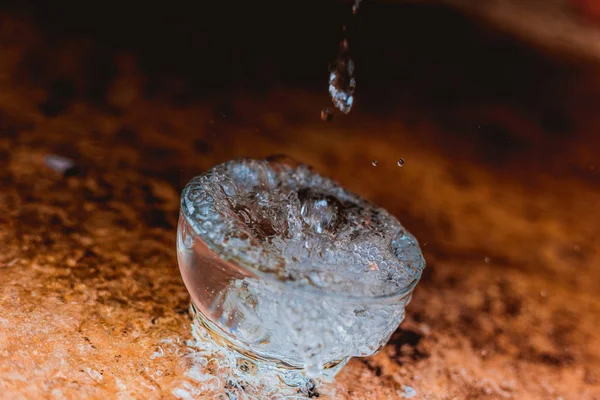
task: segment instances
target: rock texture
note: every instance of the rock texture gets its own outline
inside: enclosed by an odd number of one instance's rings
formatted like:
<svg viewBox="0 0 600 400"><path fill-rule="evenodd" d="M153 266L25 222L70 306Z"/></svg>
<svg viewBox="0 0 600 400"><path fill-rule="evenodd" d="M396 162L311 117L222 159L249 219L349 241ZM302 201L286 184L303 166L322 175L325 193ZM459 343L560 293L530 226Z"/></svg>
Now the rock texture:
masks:
<svg viewBox="0 0 600 400"><path fill-rule="evenodd" d="M420 240L428 266L407 310L407 318L385 349L372 358L351 360L337 379L352 399L392 399L416 389L418 399L600 399L600 337L596 332L600 313L600 255L597 239L600 235L600 142L598 138L600 91L593 74L538 55L533 49L505 47L505 41L478 35L469 44L497 54L487 74L463 74L481 58L458 44L434 65L426 62L413 47L414 65L430 68L403 81L410 92L385 108L369 107L369 88L350 115L322 123L318 115L327 99L325 76L322 94L285 87L259 95L241 94L184 102L174 100L182 83L169 81L173 91L151 96L147 85L151 82L130 54L110 54L111 76L85 75L85 66L98 53L86 40L51 41L16 14L0 13L0 392L3 398L172 398L177 388L195 385L208 392L213 381L197 382L189 372L184 341L191 338L188 299L175 258L175 237L180 191L189 179L215 164L238 156L259 157L282 152L309 164L393 213ZM65 176L46 165L48 153L70 158L78 168ZM442 51L443 43L426 54Z"/></svg>

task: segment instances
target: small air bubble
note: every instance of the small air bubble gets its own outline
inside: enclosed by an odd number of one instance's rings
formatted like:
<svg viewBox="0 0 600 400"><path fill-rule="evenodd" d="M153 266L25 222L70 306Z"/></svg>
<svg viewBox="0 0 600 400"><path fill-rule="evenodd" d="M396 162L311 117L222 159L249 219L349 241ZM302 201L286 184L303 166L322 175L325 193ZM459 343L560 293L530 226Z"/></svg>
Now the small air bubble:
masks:
<svg viewBox="0 0 600 400"><path fill-rule="evenodd" d="M402 158L400 158L397 163L398 166L401 167L405 164L405 160Z"/></svg>
<svg viewBox="0 0 600 400"><path fill-rule="evenodd" d="M371 166L377 167L378 163L378 161L376 160L372 160L371 164L373 165Z"/></svg>
<svg viewBox="0 0 600 400"><path fill-rule="evenodd" d="M491 260L490 259L489 257L485 257L484 260L485 263L488 264L489 264Z"/></svg>
<svg viewBox="0 0 600 400"><path fill-rule="evenodd" d="M333 110L329 108L324 108L321 112L321 118L323 121L330 122L333 120Z"/></svg>

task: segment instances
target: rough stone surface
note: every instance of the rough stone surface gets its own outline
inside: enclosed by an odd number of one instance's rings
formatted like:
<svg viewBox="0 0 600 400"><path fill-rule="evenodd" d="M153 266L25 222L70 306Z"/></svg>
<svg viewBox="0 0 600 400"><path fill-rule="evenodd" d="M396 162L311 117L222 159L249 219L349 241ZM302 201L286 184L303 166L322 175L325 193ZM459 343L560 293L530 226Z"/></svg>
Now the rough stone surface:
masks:
<svg viewBox="0 0 600 400"><path fill-rule="evenodd" d="M105 103L70 97L69 85L79 88L86 83L69 57L77 53L83 60L89 49L78 42L52 49L52 62L38 81L26 76L31 48L43 52L43 39L28 25L0 13L0 289L0 392L3 398L170 398L175 388L196 384L181 356L191 336L187 293L180 278L175 255L175 237L180 191L190 178L219 162L240 156L259 157L282 152L315 166L317 170L390 211L420 240L428 266L407 310L407 319L380 354L363 360L352 360L337 377L352 399L393 399L413 387L419 399L600 399L600 337L596 332L600 313L600 254L598 250L600 190L598 88L593 78L564 79L551 87L547 102L523 109L522 104L537 97L517 99L518 106L472 97L462 102L400 105L393 113L371 114L355 109L349 118L326 124L319 120L319 111L327 96L289 90L258 97L236 97L224 119L211 102L175 106L167 99L146 97L131 57L119 56L116 78L109 80ZM81 168L78 174L64 178L43 161L48 153L70 158ZM73 77L70 84L49 81L56 76ZM400 156L407 161L403 168L395 165ZM548 71L533 61L533 71Z"/></svg>

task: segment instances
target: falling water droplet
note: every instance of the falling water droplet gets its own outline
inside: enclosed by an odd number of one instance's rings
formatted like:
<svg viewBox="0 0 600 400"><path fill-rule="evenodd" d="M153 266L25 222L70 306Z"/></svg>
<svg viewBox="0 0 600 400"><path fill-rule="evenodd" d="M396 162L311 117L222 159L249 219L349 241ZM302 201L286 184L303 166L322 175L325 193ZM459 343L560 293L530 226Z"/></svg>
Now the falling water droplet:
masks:
<svg viewBox="0 0 600 400"><path fill-rule="evenodd" d="M372 160L372 163L371 163L375 168L378 164L378 161L376 160Z"/></svg>
<svg viewBox="0 0 600 400"><path fill-rule="evenodd" d="M333 118L333 110L329 108L324 108L321 112L321 118L322 120L327 122L331 122Z"/></svg>
<svg viewBox="0 0 600 400"><path fill-rule="evenodd" d="M340 50L336 59L330 66L329 91L335 106L342 112L347 114L351 109L353 105L356 82L354 75L355 70L354 63L350 55L347 42L345 38L340 45Z"/></svg>
<svg viewBox="0 0 600 400"><path fill-rule="evenodd" d="M355 2L353 6L352 7L352 11L354 15L356 15L358 11L360 4L362 0L355 0Z"/></svg>
<svg viewBox="0 0 600 400"><path fill-rule="evenodd" d="M401 167L405 164L405 160L402 158L400 158L397 163L398 166Z"/></svg>

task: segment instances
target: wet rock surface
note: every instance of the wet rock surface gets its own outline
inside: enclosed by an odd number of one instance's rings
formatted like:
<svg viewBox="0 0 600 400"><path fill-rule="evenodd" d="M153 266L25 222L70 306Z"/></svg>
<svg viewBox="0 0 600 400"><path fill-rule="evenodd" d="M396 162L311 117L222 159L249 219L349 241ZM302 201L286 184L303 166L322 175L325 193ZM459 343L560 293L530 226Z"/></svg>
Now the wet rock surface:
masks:
<svg viewBox="0 0 600 400"><path fill-rule="evenodd" d="M597 108L599 97L585 77L560 82L569 88L555 93L557 110L577 121L549 134L541 121L544 110L513 108L507 103L464 102L451 107L433 102L415 107L400 104L393 115L372 114L355 109L351 119L324 124L318 117L319 107L328 97L301 91L275 91L258 99L237 96L230 101L231 111L221 113L213 102L174 103L174 99L147 96L142 82L130 77L136 63L125 57L117 58L115 78L107 79L106 97L100 102L82 96L89 82L75 73L73 86L22 78L42 40L31 25L1 13L0 42L0 228L0 392L10 398L112 398L120 395L138 398L169 398L181 393L210 393L217 381L191 374L186 340L192 338L187 310L189 298L176 266L175 237L180 191L189 179L213 165L235 157L259 157L282 152L307 163L395 215L420 241L428 266L407 310L406 320L380 354L363 360L352 360L337 377L351 399L398 399L412 387L422 399L522 399L600 399L600 338L595 327L600 316L600 256L595 240L599 235L600 176ZM44 163L48 153L66 157L81 169L78 174L63 176ZM53 59L89 52L85 46L65 45ZM45 73L69 76L70 63L55 63ZM407 160L403 168L396 166L400 156Z"/></svg>

